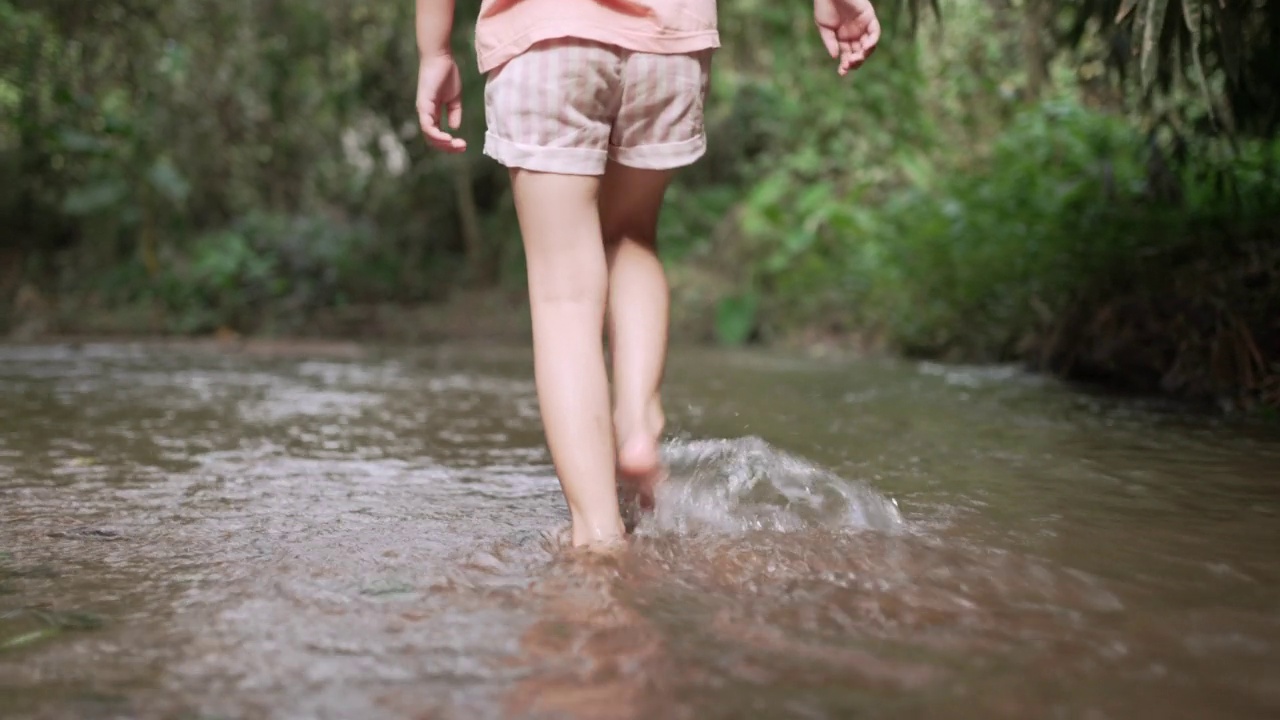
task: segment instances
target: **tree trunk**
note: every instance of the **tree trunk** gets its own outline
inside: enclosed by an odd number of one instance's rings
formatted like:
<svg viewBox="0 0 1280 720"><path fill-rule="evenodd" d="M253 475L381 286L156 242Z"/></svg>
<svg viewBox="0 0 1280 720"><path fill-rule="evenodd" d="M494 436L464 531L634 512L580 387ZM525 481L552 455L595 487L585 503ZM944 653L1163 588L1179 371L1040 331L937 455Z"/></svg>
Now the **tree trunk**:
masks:
<svg viewBox="0 0 1280 720"><path fill-rule="evenodd" d="M1026 100L1034 103L1039 99L1048 80L1048 53L1045 45L1044 28L1051 16L1048 0L1026 0L1022 36L1023 53L1027 71Z"/></svg>

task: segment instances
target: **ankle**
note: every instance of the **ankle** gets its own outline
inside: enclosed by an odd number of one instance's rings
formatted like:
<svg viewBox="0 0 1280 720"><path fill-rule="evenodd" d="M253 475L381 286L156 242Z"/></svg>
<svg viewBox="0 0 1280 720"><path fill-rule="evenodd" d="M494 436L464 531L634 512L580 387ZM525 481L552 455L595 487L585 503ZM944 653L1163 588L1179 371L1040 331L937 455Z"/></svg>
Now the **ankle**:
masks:
<svg viewBox="0 0 1280 720"><path fill-rule="evenodd" d="M614 418L614 425L617 432L617 442L621 445L638 435L654 441L659 440L665 428L665 415L660 397L656 394L646 402L628 407L620 403Z"/></svg>
<svg viewBox="0 0 1280 720"><path fill-rule="evenodd" d="M619 542L624 538L626 533L625 526L620 514L615 513L613 518L592 522L576 513L572 513L572 541L574 546L607 546Z"/></svg>
<svg viewBox="0 0 1280 720"><path fill-rule="evenodd" d="M647 405L645 412L646 429L656 438L661 436L665 428L665 415L660 395L655 394Z"/></svg>

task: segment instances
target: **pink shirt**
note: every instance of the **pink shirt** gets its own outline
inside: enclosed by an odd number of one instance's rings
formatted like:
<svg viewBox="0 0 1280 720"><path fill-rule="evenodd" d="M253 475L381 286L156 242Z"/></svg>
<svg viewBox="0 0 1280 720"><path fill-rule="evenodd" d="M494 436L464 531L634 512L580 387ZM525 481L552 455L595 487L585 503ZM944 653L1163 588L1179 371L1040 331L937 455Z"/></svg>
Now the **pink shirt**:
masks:
<svg viewBox="0 0 1280 720"><path fill-rule="evenodd" d="M540 41L570 37L610 44L634 51L661 54L690 53L719 46L715 0L483 0L476 28L476 48L480 73L485 73L498 67Z"/></svg>

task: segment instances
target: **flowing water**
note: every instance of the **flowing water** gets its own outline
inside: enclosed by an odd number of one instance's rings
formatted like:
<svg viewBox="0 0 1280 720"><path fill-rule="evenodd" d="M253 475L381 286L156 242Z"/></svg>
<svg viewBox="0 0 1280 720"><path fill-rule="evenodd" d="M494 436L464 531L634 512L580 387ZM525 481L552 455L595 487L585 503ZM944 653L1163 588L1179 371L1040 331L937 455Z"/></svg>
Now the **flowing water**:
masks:
<svg viewBox="0 0 1280 720"><path fill-rule="evenodd" d="M567 514L542 444L527 349L456 348L230 353L149 345L0 346L0 718L397 718L1280 718L1280 433L1272 426L1191 414L1167 405L1091 395L1012 370L700 352L676 354L667 387L672 477L626 550L612 557L585 557L564 548Z"/></svg>

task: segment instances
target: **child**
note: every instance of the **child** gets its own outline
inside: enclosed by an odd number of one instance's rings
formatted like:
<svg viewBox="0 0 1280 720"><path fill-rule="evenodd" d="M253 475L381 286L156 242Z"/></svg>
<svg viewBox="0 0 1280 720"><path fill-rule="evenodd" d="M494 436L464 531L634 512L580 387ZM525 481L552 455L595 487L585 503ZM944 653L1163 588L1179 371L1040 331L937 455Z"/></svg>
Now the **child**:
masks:
<svg viewBox="0 0 1280 720"><path fill-rule="evenodd" d="M533 332L535 380L547 443L571 513L573 545L612 545L624 537L615 483L628 483L649 503L660 472L659 445L665 421L660 394L667 349L668 287L656 250L656 228L663 197L674 170L692 163L704 153L703 104L707 90L710 55L719 44L714 0L483 0L475 31L480 72L485 73L486 153L508 168L526 256ZM466 150L466 142L441 130L442 115L453 129L462 121L460 77L449 45L455 0L416 0L416 29L420 61L417 107L423 132L432 146L451 153ZM870 0L814 0L818 33L842 76L858 66L875 50L880 28ZM601 335L602 327L608 330L614 378L612 405Z"/></svg>

